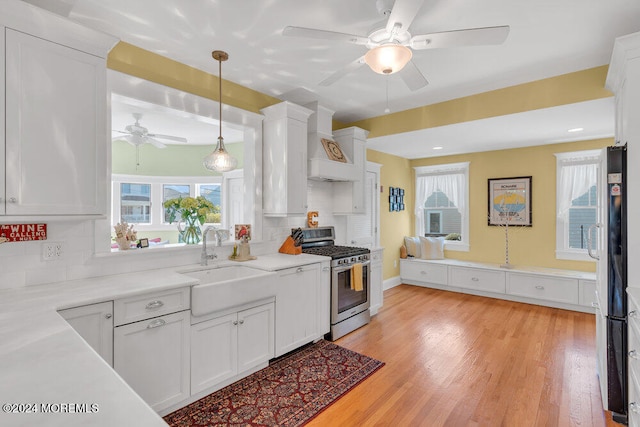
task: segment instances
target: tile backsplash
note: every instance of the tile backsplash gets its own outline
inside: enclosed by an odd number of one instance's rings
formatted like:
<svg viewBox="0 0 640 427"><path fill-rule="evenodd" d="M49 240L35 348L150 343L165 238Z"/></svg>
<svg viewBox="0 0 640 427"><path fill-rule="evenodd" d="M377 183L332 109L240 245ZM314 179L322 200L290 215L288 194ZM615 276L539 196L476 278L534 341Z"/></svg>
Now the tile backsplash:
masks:
<svg viewBox="0 0 640 427"><path fill-rule="evenodd" d="M47 241L15 242L0 244L0 289L20 287L109 275L194 264L199 262L201 246L184 248L140 250L116 253L95 254L95 220L72 221L56 221L47 222ZM308 201L309 211L319 211L318 220L320 226L334 225L336 231L336 243L344 244L346 240L346 217L332 215L332 183L319 181L308 181ZM265 217L263 223L264 242L252 242L251 254L258 255L276 252L293 227L306 227L306 217L270 218ZM62 255L60 259L50 260L43 260L43 251L44 243L62 243ZM223 251L231 249L223 247Z"/></svg>

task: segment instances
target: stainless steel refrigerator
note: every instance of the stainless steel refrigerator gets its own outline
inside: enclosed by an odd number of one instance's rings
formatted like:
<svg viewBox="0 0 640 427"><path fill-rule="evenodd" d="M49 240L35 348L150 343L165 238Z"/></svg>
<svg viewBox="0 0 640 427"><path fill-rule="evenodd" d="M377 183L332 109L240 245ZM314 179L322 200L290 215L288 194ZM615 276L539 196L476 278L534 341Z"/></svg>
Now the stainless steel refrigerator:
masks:
<svg viewBox="0 0 640 427"><path fill-rule="evenodd" d="M598 366L604 407L612 412L614 420L626 424L627 418L627 298L626 294L627 280L627 218L626 195L626 146L606 147L606 159L602 159L603 172L600 176L603 181L600 200L600 221L598 237L598 253L597 274L598 278L597 293L596 331L598 346Z"/></svg>

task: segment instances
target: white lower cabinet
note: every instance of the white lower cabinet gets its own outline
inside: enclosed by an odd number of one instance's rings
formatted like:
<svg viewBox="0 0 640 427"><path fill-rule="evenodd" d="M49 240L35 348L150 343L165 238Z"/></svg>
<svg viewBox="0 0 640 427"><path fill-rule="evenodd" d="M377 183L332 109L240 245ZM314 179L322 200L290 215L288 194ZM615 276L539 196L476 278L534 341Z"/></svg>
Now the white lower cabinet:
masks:
<svg viewBox="0 0 640 427"><path fill-rule="evenodd" d="M322 294L321 283L321 264L311 264L303 266L278 271L278 279L276 297L276 336L275 357L280 356L320 337L319 317L320 299Z"/></svg>
<svg viewBox="0 0 640 427"><path fill-rule="evenodd" d="M274 303L268 303L218 317L191 325L191 394L195 394L209 389L256 367L267 364L274 355Z"/></svg>
<svg viewBox="0 0 640 427"><path fill-rule="evenodd" d="M376 249L371 251L370 276L370 311L372 315L376 314L383 304L383 249Z"/></svg>
<svg viewBox="0 0 640 427"><path fill-rule="evenodd" d="M422 283L429 283L441 285L448 285L448 266L445 264L440 264L430 263L419 260L400 259L400 275L403 280L407 279L413 282L417 282L416 285L422 285Z"/></svg>
<svg viewBox="0 0 640 427"><path fill-rule="evenodd" d="M629 426L640 426L640 330L640 310L636 304L636 299L628 296L628 311L627 316L628 320L627 331L628 346L627 344L628 356L627 360L628 368L628 418Z"/></svg>
<svg viewBox="0 0 640 427"><path fill-rule="evenodd" d="M58 312L99 355L111 366L113 366L113 301L109 301L101 303L93 304L61 310Z"/></svg>
<svg viewBox="0 0 640 427"><path fill-rule="evenodd" d="M190 358L190 310L180 312L123 325L114 328L114 369L154 410L159 411L188 398L190 394L189 380Z"/></svg>

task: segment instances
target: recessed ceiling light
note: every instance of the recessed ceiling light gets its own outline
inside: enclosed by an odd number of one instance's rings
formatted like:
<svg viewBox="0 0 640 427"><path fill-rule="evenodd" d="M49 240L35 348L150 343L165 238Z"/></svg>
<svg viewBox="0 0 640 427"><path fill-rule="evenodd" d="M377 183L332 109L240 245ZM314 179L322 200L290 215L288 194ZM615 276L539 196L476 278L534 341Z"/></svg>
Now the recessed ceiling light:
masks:
<svg viewBox="0 0 640 427"><path fill-rule="evenodd" d="M432 148L434 149L432 150L440 150L444 148L441 146L437 146Z"/></svg>
<svg viewBox="0 0 640 427"><path fill-rule="evenodd" d="M584 130L584 128L580 127L576 128L568 129L567 133L568 132L579 132Z"/></svg>

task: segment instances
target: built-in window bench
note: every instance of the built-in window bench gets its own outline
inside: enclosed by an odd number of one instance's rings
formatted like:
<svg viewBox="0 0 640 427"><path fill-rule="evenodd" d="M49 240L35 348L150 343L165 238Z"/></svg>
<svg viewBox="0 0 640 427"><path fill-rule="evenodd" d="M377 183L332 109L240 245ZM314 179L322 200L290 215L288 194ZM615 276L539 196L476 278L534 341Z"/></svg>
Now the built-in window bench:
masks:
<svg viewBox="0 0 640 427"><path fill-rule="evenodd" d="M567 270L520 266L508 269L495 264L468 262L450 259L440 260L428 260L409 258L400 260L400 275L402 283L445 290L472 294L590 313L594 313L593 303L595 299L595 273Z"/></svg>

